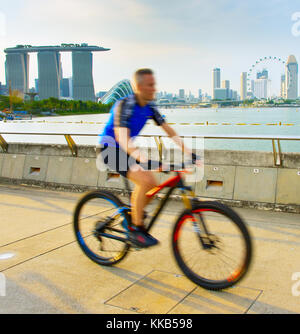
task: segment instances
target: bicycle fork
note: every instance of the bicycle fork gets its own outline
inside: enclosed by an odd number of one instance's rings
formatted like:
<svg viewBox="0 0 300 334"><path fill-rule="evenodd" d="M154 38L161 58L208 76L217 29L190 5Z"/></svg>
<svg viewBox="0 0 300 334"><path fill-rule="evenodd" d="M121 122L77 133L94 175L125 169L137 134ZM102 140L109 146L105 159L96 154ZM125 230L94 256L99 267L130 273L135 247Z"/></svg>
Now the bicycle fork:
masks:
<svg viewBox="0 0 300 334"><path fill-rule="evenodd" d="M210 237L211 234L209 232L207 226L204 221L203 216L200 214L202 213L197 213L196 216L198 218L194 219L193 220L193 225L195 233L197 233L198 236L203 249L206 249L217 248L214 242ZM202 232L201 234L201 229L197 220L200 221L200 224L203 230L204 234ZM193 214L193 217L195 217L195 214Z"/></svg>
<svg viewBox="0 0 300 334"><path fill-rule="evenodd" d="M214 247L216 247L214 242L209 236L210 234L201 213L193 214L192 209L192 202L190 198L189 198L184 190L189 190L190 194L192 198L196 198L194 192L186 187L186 189L182 189L182 199L184 204L187 209L191 210L194 219L193 220L193 227L196 234L197 234L203 249L210 249ZM204 233L204 236L202 232L201 234L201 229L199 225L201 226ZM194 217L196 216L197 218Z"/></svg>

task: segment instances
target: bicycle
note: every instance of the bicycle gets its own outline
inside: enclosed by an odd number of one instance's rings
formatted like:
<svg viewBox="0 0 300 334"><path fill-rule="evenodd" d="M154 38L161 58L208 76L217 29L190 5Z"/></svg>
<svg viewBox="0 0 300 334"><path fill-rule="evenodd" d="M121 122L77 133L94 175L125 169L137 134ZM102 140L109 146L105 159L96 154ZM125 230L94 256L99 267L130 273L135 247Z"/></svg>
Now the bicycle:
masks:
<svg viewBox="0 0 300 334"><path fill-rule="evenodd" d="M215 201L201 201L197 199L191 187L184 184L184 179L182 175L188 167L189 164L171 165L170 171L165 173L173 172L177 174L147 193L147 197L152 197L165 188L170 188L150 215L145 214L145 224L149 232L175 189L179 189L185 208L178 216L173 228L172 239L172 248L175 259L182 272L193 282L206 289L213 290L221 290L231 287L242 279L249 269L252 255L252 244L250 235L245 223L235 211L222 203ZM74 213L74 229L77 240L83 252L93 261L100 265L111 266L116 264L125 258L131 247L136 247L129 240L126 224L131 225L130 212L130 204L126 205L114 194L105 190L95 190L86 194L79 200ZM127 179L125 185L129 191ZM213 266L213 260L217 261ZM226 269L220 267L226 265Z"/></svg>

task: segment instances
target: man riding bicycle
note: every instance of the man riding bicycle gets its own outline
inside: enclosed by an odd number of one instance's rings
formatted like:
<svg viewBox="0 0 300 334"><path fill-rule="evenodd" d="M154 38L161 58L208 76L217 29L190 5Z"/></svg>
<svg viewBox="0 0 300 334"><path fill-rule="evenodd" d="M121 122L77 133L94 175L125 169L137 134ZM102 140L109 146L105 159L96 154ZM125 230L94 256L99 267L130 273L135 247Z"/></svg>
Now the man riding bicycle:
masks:
<svg viewBox="0 0 300 334"><path fill-rule="evenodd" d="M145 194L157 185L155 177L148 168L148 160L134 144L132 138L138 135L150 117L157 125L161 127L172 140L186 153L192 156L193 162L197 158L189 149L185 147L183 142L174 130L166 122L159 112L154 102L156 88L156 84L154 74L151 69L139 69L134 74L133 82L134 86L134 94L127 97L116 102L113 106L110 113L110 117L100 137L101 154L104 162L109 168L116 171L133 182L135 186L131 199L131 208L132 226L129 230L129 238L132 242L141 247L149 247L158 244L158 240L146 232L143 222L144 214L144 209L150 200Z"/></svg>

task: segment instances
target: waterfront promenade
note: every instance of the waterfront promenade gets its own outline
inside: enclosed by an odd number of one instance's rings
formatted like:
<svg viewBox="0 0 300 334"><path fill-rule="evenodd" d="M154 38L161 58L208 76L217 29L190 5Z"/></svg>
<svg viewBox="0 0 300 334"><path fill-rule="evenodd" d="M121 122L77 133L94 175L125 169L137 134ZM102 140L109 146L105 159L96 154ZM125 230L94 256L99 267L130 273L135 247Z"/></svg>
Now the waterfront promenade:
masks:
<svg viewBox="0 0 300 334"><path fill-rule="evenodd" d="M170 246L171 230L175 212L183 208L176 202L170 203L153 229L153 233L161 242L159 246L146 250L131 252L126 259L115 267L101 267L89 260L81 251L75 240L72 228L72 214L77 201L82 194L71 192L61 192L23 185L0 184L1 227L0 242L0 270L6 281L6 296L0 296L0 313L94 313L117 314L158 313L162 314L223 313L300 313L300 273L299 253L300 249L300 223L299 214L249 209L236 209L248 224L254 243L254 260L248 276L237 286L222 292L210 292L198 287L182 275L175 262Z"/></svg>

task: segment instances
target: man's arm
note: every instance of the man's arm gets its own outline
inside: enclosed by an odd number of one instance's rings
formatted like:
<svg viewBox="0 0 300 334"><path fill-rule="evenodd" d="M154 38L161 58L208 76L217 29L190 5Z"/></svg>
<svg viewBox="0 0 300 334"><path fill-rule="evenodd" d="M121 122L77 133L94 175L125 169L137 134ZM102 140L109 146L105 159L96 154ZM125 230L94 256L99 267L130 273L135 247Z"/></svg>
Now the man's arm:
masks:
<svg viewBox="0 0 300 334"><path fill-rule="evenodd" d="M192 155L192 151L188 148L185 146L183 141L178 135L175 130L171 127L165 122L161 125L161 126L168 136L181 148L184 153Z"/></svg>

